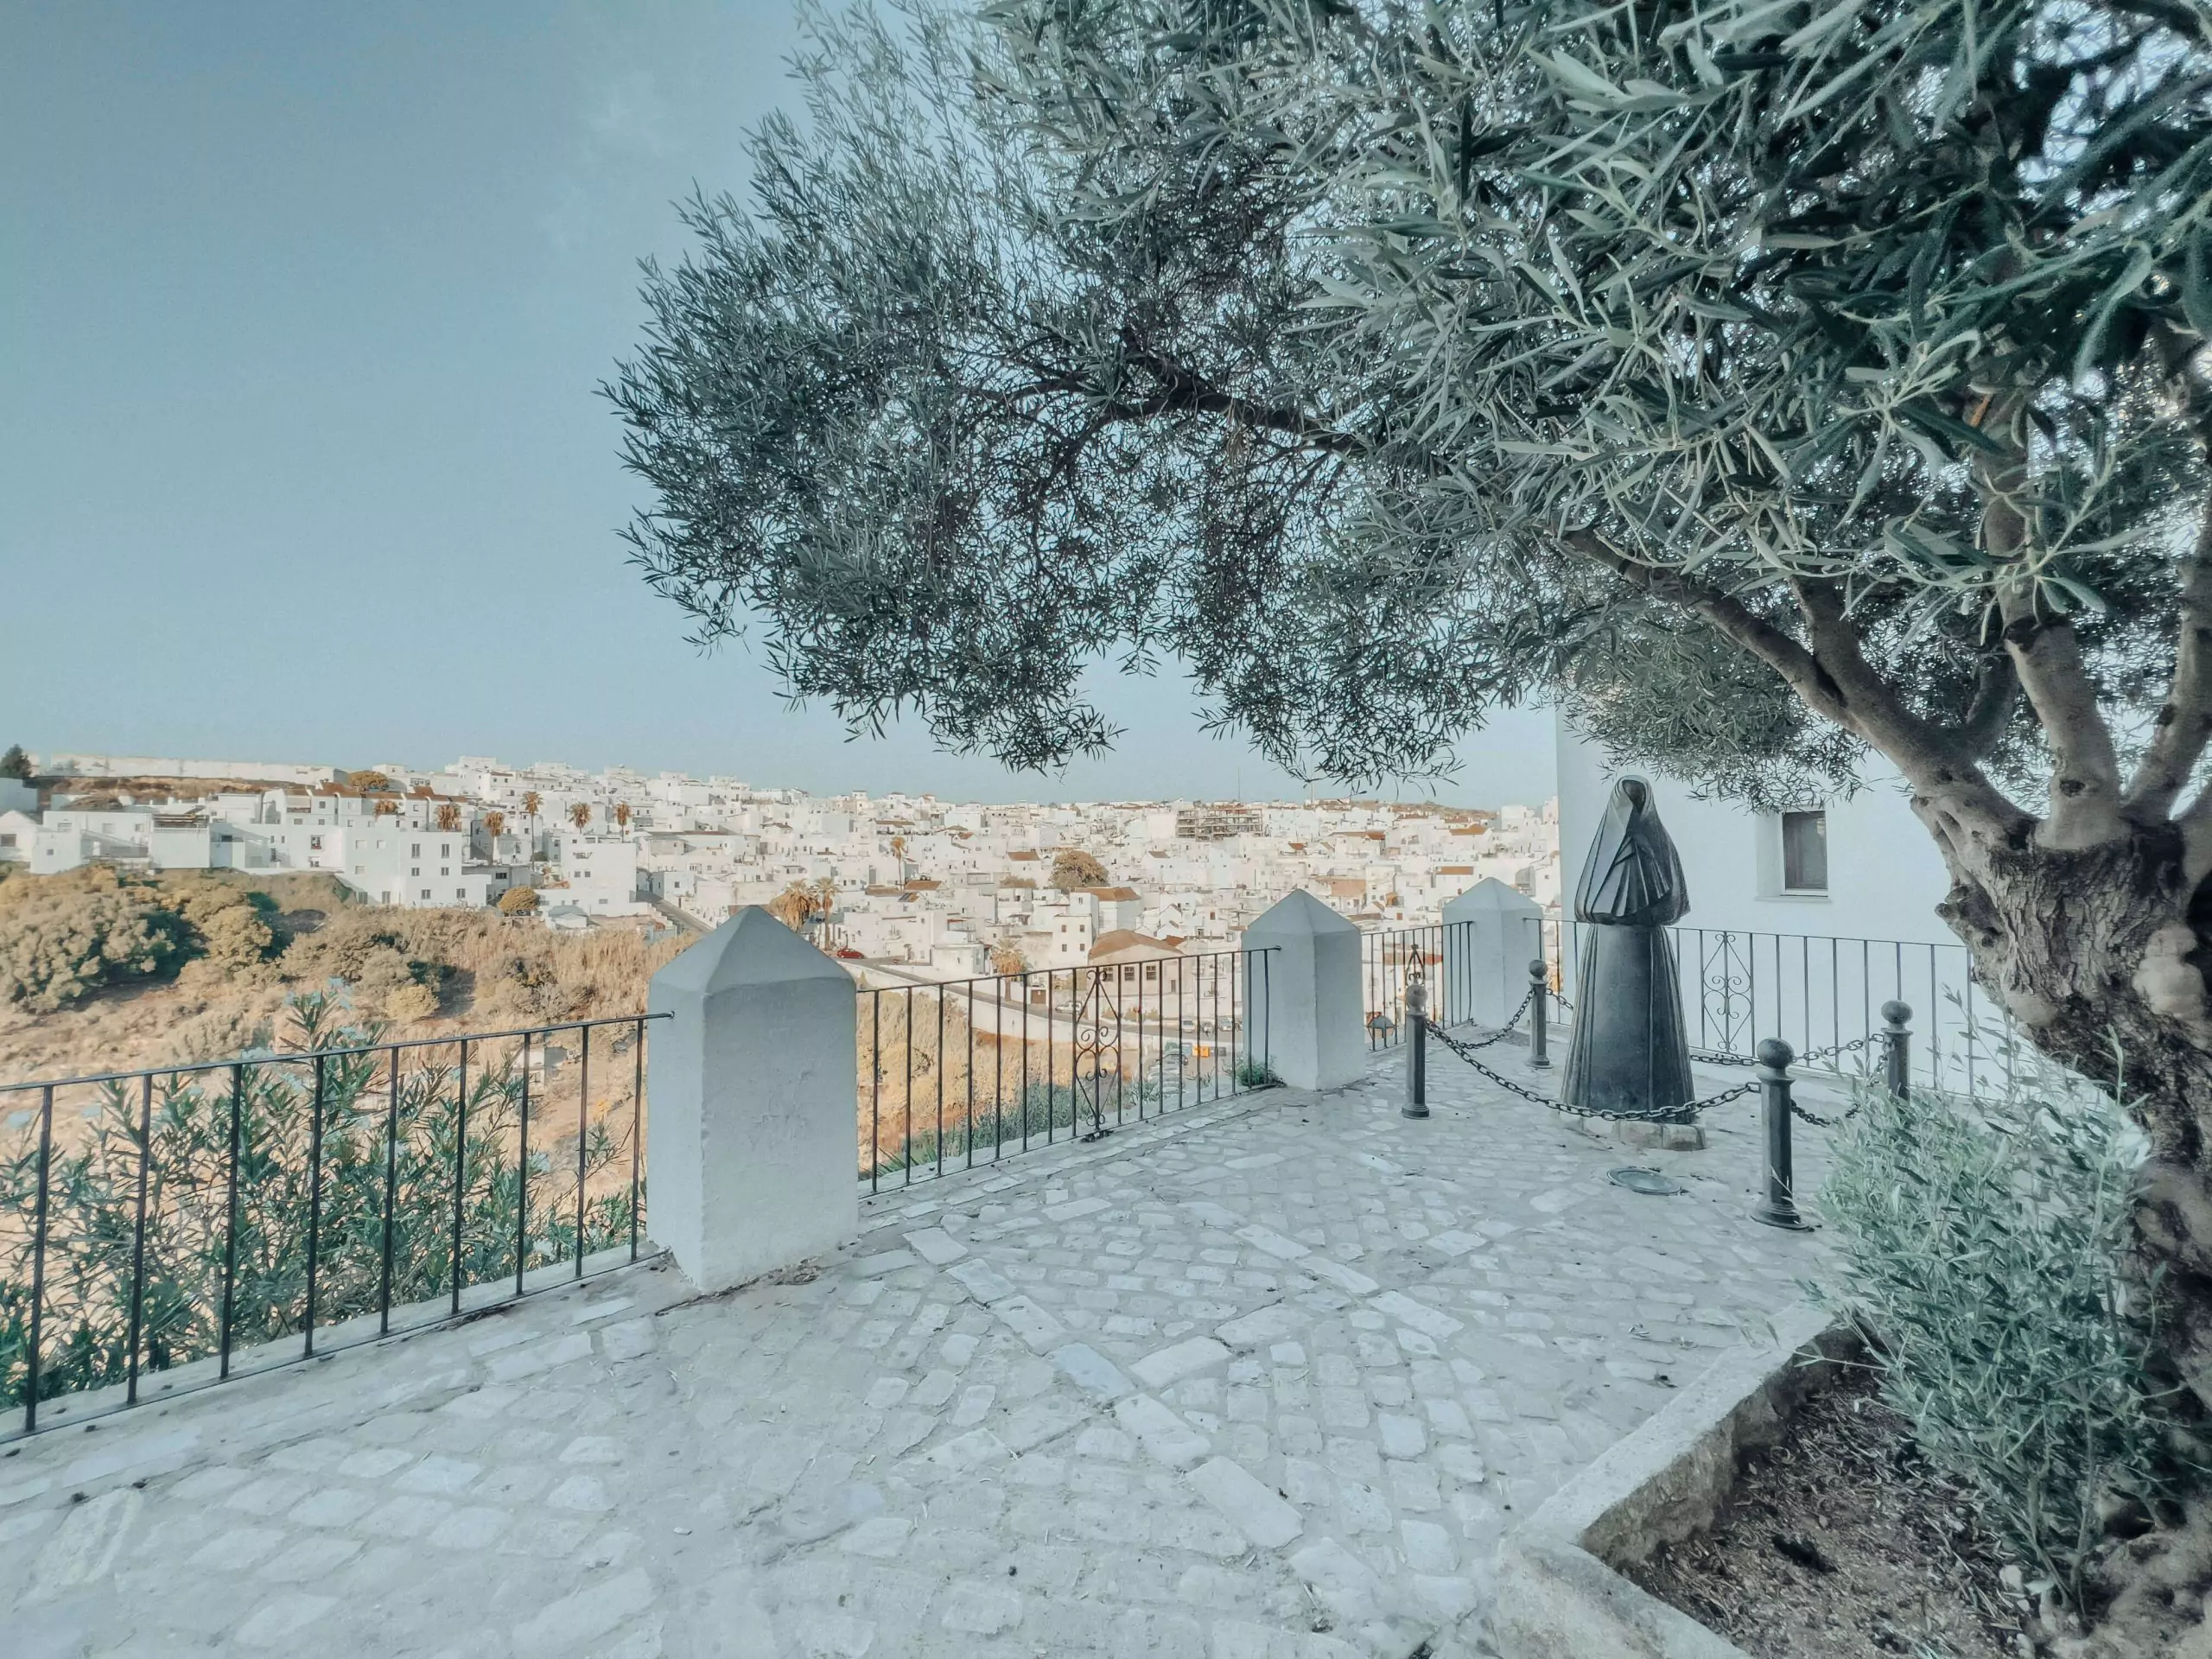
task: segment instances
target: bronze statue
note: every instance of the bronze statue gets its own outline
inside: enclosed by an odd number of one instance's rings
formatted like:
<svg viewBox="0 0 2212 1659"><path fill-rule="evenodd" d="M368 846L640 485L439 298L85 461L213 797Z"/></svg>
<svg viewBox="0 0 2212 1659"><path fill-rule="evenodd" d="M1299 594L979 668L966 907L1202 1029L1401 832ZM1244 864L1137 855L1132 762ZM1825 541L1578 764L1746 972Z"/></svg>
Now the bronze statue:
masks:
<svg viewBox="0 0 2212 1659"><path fill-rule="evenodd" d="M1573 1033L1561 1088L1561 1100L1575 1106L1656 1117L1690 1101L1694 1094L1674 946L1665 930L1689 910L1686 882L1677 852L1658 817L1649 785L1637 779L1618 782L1578 883L1574 919L1593 925L1582 934Z"/></svg>

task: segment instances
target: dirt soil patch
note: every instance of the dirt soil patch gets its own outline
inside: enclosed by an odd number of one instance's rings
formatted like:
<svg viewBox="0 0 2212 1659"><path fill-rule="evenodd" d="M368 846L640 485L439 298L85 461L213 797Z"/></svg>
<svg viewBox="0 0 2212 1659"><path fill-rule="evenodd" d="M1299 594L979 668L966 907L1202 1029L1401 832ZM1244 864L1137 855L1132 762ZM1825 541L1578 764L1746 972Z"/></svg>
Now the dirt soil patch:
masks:
<svg viewBox="0 0 2212 1659"><path fill-rule="evenodd" d="M1806 1403L1781 1446L1751 1454L1713 1528L1700 1537L1663 1548L1624 1576L1763 1659L1860 1659L1890 1653L1916 1659L2018 1659L2024 1608L2003 1581L2004 1556L1979 1523L1972 1495L1929 1468L1917 1455L1904 1421L1881 1402L1873 1374L1859 1370Z"/></svg>

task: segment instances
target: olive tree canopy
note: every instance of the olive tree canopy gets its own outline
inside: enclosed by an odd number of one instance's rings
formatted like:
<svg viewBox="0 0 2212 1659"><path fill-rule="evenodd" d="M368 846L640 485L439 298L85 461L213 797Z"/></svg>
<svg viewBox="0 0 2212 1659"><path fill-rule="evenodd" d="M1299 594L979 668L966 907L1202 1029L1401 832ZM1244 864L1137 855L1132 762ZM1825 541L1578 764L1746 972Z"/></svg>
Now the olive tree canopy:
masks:
<svg viewBox="0 0 2212 1659"><path fill-rule="evenodd" d="M693 202L694 253L646 279L647 338L610 388L653 502L630 531L635 559L710 639L755 620L787 684L867 726L912 712L945 744L1046 767L1112 739L1081 689L1086 664L1185 665L1210 709L1293 770L1358 781L1424 770L1495 707L1546 697L1613 753L1760 804L1851 785L1871 751L1900 772L1953 877L1941 911L2034 1041L2110 1076L2115 1034L2162 1160L2150 1231L2171 1260L2186 1348L2212 1396L2212 1209L2201 1173L2212 1126L2212 804L2200 785L2212 705L2206 332L2212 327L2212 8L2203 0L993 0L975 12L820 19L800 69L808 119L772 118L755 137L753 198Z"/></svg>

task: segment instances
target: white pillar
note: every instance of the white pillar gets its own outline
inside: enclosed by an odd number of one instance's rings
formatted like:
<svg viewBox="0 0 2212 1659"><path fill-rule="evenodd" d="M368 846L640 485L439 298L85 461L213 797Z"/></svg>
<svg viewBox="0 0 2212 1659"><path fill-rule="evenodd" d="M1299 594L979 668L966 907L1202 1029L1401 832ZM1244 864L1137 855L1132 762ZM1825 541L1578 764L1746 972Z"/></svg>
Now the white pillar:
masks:
<svg viewBox="0 0 2212 1659"><path fill-rule="evenodd" d="M1298 1089L1331 1089L1357 1081L1369 1066L1361 986L1361 937L1359 930L1303 889L1287 894L1254 921L1243 936L1247 952L1272 952L1264 969L1255 961L1248 982L1267 989L1264 1017L1254 999L1255 1055L1264 1055L1282 1083Z"/></svg>
<svg viewBox="0 0 2212 1659"><path fill-rule="evenodd" d="M1450 990L1450 1006L1438 1015L1445 1021L1465 1020L1491 1028L1503 1027L1529 991L1529 963L1543 954L1542 908L1517 890L1493 878L1486 878L1445 904L1441 913L1446 928L1446 967L1459 981Z"/></svg>
<svg viewBox="0 0 2212 1659"><path fill-rule="evenodd" d="M649 1011L672 1016L649 1026L647 1161L649 1233L703 1291L721 1290L836 1249L858 1234L855 993L849 973L760 906L749 906L656 973L650 986Z"/></svg>

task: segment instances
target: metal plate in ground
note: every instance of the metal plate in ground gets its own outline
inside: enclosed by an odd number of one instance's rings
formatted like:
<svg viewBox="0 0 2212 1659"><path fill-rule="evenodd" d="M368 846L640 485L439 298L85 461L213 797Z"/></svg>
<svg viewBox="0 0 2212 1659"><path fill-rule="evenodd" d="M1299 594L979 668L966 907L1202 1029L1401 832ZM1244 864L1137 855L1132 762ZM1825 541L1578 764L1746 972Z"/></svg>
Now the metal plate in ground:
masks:
<svg viewBox="0 0 2212 1659"><path fill-rule="evenodd" d="M1678 1195L1688 1191L1684 1185L1660 1172L1650 1168L1631 1166L1611 1171L1609 1177L1611 1182L1642 1194L1658 1196Z"/></svg>

